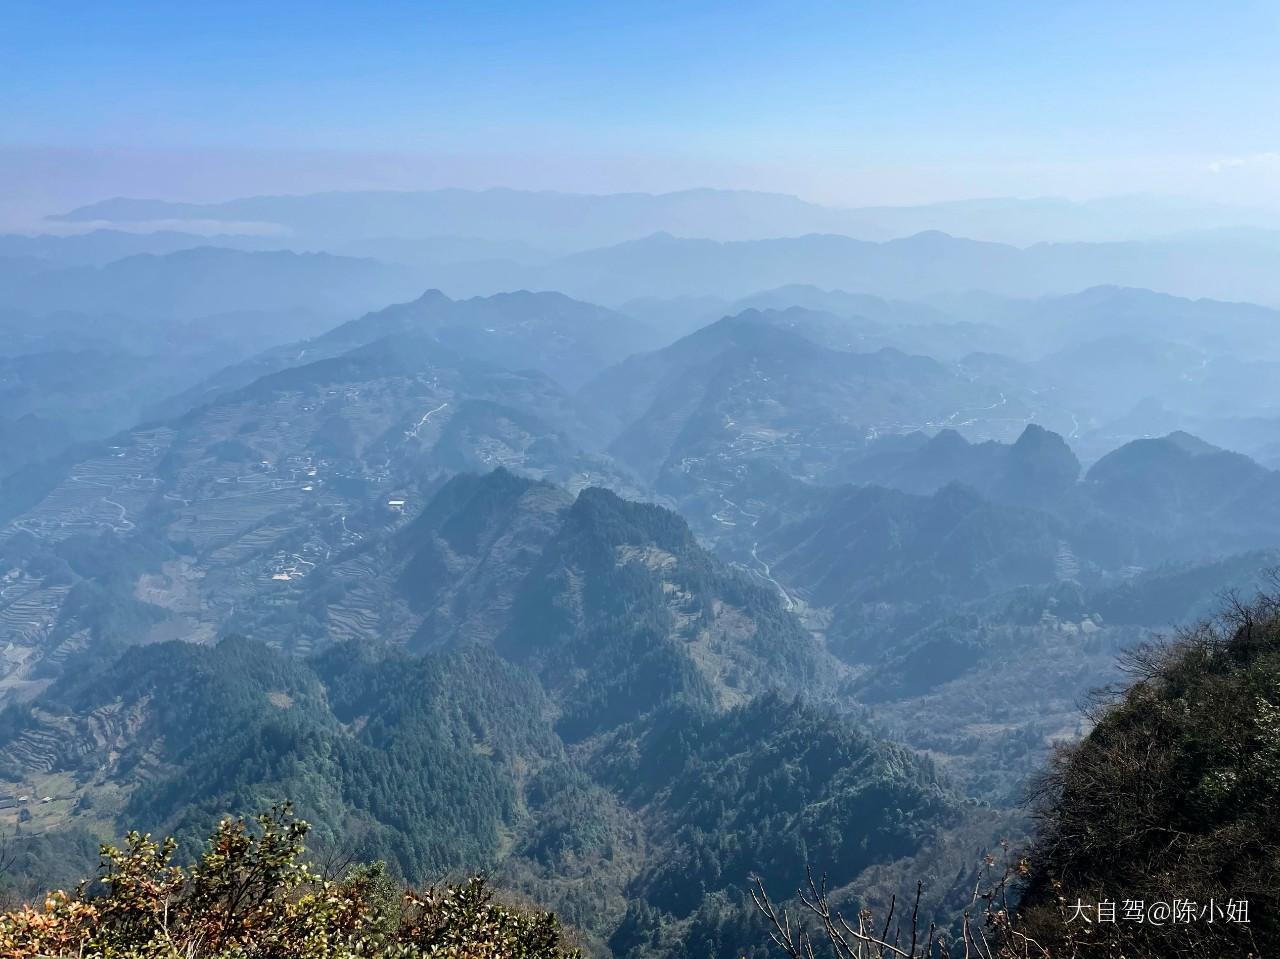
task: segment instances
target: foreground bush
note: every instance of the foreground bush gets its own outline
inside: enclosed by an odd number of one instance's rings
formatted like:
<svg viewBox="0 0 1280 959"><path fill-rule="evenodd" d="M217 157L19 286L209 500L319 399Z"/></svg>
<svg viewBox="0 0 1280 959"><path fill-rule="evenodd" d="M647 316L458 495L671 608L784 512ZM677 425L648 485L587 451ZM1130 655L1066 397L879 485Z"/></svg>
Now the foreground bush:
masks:
<svg viewBox="0 0 1280 959"><path fill-rule="evenodd" d="M1182 633L1174 643L1137 649L1128 662L1134 680L1123 697L1099 710L1091 734L1056 756L1043 782L1038 805L1040 829L1029 855L1030 870L1021 905L1029 933L1047 938L1062 925L1057 916L1066 908L1078 935L1090 943L1080 956L1243 957L1272 954L1280 938L1280 669L1280 593L1247 604L1232 600L1219 620Z"/></svg>
<svg viewBox="0 0 1280 959"><path fill-rule="evenodd" d="M72 894L54 891L43 902L0 916L0 956L10 959L45 957L101 957L105 959L341 959L345 957L469 959L576 959L577 953L566 948L557 919L551 913L530 913L497 904L483 877L420 891L400 891L377 865L356 867L337 880L322 878L303 858L307 824L294 818L287 804L257 818L255 831L243 819L222 821L198 863L185 869L172 863L174 840L154 841L150 836L131 832L122 849L104 845L102 877Z"/></svg>
<svg viewBox="0 0 1280 959"><path fill-rule="evenodd" d="M1231 600L1220 619L1183 632L1171 642L1138 648L1128 659L1133 682L1119 696L1106 698L1093 714L1094 728L1079 742L1057 750L1035 796L1038 829L1027 851L988 859L968 910L957 924L947 917L936 927L919 914L920 894L906 911L840 913L822 882L812 879L791 905L772 902L761 883L752 890L775 943L791 959L960 959L1256 959L1277 954L1280 934L1280 597L1280 590L1247 603Z"/></svg>

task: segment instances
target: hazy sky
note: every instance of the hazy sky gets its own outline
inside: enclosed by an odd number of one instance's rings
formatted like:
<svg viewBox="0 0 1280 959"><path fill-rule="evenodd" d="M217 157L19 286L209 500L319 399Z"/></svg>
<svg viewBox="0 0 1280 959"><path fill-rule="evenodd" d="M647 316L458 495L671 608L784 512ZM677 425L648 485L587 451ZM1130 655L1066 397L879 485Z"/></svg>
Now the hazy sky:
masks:
<svg viewBox="0 0 1280 959"><path fill-rule="evenodd" d="M78 2L6 0L0 37L0 214L8 221L115 194L211 199L247 193L357 187L505 186L600 191L718 186L779 190L837 204L906 203L989 195L1096 195L1153 191L1280 207L1280 2L1039 2L684 2L400 3Z"/></svg>

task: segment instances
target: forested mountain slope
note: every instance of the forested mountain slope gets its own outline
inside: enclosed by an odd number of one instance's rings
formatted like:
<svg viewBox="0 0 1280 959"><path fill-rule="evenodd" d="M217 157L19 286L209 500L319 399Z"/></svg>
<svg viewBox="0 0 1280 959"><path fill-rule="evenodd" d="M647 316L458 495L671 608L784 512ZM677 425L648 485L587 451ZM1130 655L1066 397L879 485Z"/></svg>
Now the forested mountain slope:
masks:
<svg viewBox="0 0 1280 959"><path fill-rule="evenodd" d="M68 663L63 675L30 704L10 706L0 727L0 772L12 786L57 797L38 810L42 830L109 829L128 823L195 837L216 814L257 808L293 796L326 849L385 860L410 881L455 868L490 868L621 955L669 954L694 933L721 952L758 953L757 925L740 894L751 869L794 883L807 853L840 862L845 876L916 853L944 827L986 821L965 809L928 761L831 707L839 670L770 589L708 555L676 515L593 488L572 496L548 484L498 471L483 477L460 476L443 486L417 519L349 552L370 565L366 574L420 624L403 650L370 635L326 645L307 658L287 657L253 640L230 638L210 647L177 642L146 646L97 644ZM317 617L342 606L336 578L315 572Z"/></svg>
<svg viewBox="0 0 1280 959"><path fill-rule="evenodd" d="M1275 865L1278 837L1274 809L1278 800L1276 767L1280 757L1277 682L1280 677L1280 599L1271 591L1250 602L1233 601L1218 618L1181 632L1172 642L1143 647L1129 658L1130 686L1095 710L1096 725L1080 742L1061 750L1039 785L1040 829L1030 854L1020 919L1026 932L1053 948L1064 938L1061 903L1082 903L1082 912L1098 921L1103 902L1181 903L1181 922L1096 922L1096 933L1081 939L1077 954L1086 957L1117 955L1267 955L1280 934L1277 916L1280 894Z"/></svg>

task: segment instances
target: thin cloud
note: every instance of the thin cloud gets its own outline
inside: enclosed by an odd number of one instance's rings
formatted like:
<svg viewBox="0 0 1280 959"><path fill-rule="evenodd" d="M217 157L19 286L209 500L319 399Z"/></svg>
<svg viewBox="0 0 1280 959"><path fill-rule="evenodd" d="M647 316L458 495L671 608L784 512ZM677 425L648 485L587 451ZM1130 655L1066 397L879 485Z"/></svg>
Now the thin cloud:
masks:
<svg viewBox="0 0 1280 959"><path fill-rule="evenodd" d="M1248 155L1224 158L1212 162L1208 167L1209 171L1216 174L1235 169L1262 167L1268 169L1274 167L1280 169L1280 152L1262 152Z"/></svg>

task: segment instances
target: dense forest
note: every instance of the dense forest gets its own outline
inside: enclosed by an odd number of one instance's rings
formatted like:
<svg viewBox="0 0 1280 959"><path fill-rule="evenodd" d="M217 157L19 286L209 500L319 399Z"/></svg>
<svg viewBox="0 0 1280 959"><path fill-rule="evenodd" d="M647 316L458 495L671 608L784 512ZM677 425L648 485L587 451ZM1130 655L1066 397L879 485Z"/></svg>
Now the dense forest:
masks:
<svg viewBox="0 0 1280 959"><path fill-rule="evenodd" d="M554 486L500 472L450 479L416 519L363 550L405 609L430 609L409 646L335 641L304 657L236 636L208 646L175 641L139 646L103 637L68 662L60 677L31 703L10 705L0 718L0 773L13 780L38 775L72 805L69 831L31 836L47 854L23 859L19 891L28 895L88 870L89 834L131 828L173 835L183 856L196 856L200 839L217 817L292 799L312 826L311 845L324 856L379 863L398 882L418 884L461 871L487 869L502 886L554 909L590 946L623 955L668 955L695 947L719 955L763 955L759 922L744 895L749 872L792 885L810 859L838 862L848 877L916 854L944 830L966 824L975 834L996 829L999 817L965 804L929 759L891 741L857 715L831 712L838 671L768 589L708 553L674 513L591 488L571 498ZM956 876L942 892L954 902L961 886ZM498 595L508 615L492 619Z"/></svg>
<svg viewBox="0 0 1280 959"><path fill-rule="evenodd" d="M1081 742L1061 748L1039 782L1035 835L1028 846L1001 844L977 872L971 899L959 914L922 915L922 881L908 914L875 915L855 884L832 890L811 864L891 859L913 851L936 822L956 816L954 800L932 792L933 773L901 749L881 746L805 707L770 695L722 715L684 704L613 736L595 782L568 759L549 728L531 740L521 722L495 724L495 711L523 701L528 723L546 706L533 679L476 650L445 663L396 657L379 661L350 650L307 670L252 645L231 640L208 652L177 644L166 652L193 660L159 662L197 677L222 656L261 686L182 686L202 732L167 744L193 760L181 789L140 790L127 815L154 822L165 797L207 790L215 802L167 818L192 825L220 802L243 803L272 790L313 796L326 775L350 810L366 810L392 823L384 836L361 834L354 815L329 839L320 865L305 861L302 839L312 829L286 803L257 818L256 828L227 818L203 845L130 832L124 847L102 846L102 868L73 894L51 890L43 903L0 915L0 947L17 959L56 955L231 957L570 957L559 919L496 904L485 877L404 890L404 877L494 857L502 830L517 821L516 790L475 754L543 756L522 847L526 868L627 843L624 820L601 806L663 807L664 852L626 886L631 903L608 944L621 954L756 955L767 942L794 959L829 951L837 959L884 953L917 959L965 955L989 959L1260 956L1275 938L1280 892L1274 819L1280 671L1280 596L1265 595L1250 603L1234 602L1218 620L1133 653L1131 685L1096 707L1096 725ZM263 705L262 695L315 716L309 725L268 724L219 771L204 739L227 737ZM102 681L159 691L163 679L127 661ZM360 714L369 749L342 748L332 731ZM185 844L198 862L184 870L171 862ZM445 796L440 806L415 808L412 795ZM577 934L589 935L597 917L577 912ZM378 852L380 842L398 858L353 865ZM313 797L307 803L332 824L334 811ZM682 926L681 946L663 942L674 922ZM375 717L363 712L372 698L385 705ZM396 735L394 725L421 729L417 737ZM775 903L768 890L799 890Z"/></svg>

